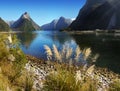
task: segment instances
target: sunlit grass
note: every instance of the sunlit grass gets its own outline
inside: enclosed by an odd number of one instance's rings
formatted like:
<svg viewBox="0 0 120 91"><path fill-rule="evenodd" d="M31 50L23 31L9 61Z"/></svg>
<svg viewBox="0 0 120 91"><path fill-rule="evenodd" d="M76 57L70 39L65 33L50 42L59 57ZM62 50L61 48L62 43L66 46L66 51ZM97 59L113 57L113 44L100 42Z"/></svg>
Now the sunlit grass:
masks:
<svg viewBox="0 0 120 91"><path fill-rule="evenodd" d="M30 80L29 75L25 74L23 74L25 63L26 65L27 61L24 54L23 53L20 49L19 46L19 42L16 37L17 36L12 35L12 36L7 35L9 34L0 34L0 91L22 91L22 88L25 91L31 91L32 87L33 83L32 85L32 80Z"/></svg>
<svg viewBox="0 0 120 91"><path fill-rule="evenodd" d="M46 91L97 91L97 81L92 79L92 78L86 75L89 70L90 72L91 68L90 68L86 71L82 72L82 73L79 71L76 72L74 68L73 67L69 67L69 68L68 70L66 65L66 69L64 65L61 66L60 64L55 64L57 65L56 69L57 70L53 72L47 76L44 84L43 90ZM84 72L84 76L83 74Z"/></svg>

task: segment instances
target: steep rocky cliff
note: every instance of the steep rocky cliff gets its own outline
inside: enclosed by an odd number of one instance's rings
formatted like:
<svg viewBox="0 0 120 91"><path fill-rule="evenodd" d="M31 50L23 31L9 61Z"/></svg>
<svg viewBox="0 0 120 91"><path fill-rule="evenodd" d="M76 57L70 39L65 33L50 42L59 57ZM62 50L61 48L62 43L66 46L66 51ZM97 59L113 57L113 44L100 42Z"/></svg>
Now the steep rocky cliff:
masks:
<svg viewBox="0 0 120 91"><path fill-rule="evenodd" d="M87 0L86 3L80 11L79 14L76 19L70 26L71 29L74 30L88 30L103 29L120 29L120 9L119 11L120 5L120 1L118 0Z"/></svg>

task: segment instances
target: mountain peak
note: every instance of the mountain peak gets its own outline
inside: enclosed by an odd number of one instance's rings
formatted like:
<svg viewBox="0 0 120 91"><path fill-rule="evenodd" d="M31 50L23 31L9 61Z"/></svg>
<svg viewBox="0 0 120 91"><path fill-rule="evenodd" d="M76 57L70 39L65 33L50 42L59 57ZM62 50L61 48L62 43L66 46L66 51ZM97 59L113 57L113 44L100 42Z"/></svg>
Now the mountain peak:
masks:
<svg viewBox="0 0 120 91"><path fill-rule="evenodd" d="M23 13L19 19L13 23L11 27L15 30L15 29L21 31L29 31L27 30L31 31L38 30L40 29L39 25L36 24L32 19L26 11L25 13Z"/></svg>
<svg viewBox="0 0 120 91"><path fill-rule="evenodd" d="M26 13L22 14L22 18L24 19L28 19L29 21L30 17L28 13L29 12L24 12Z"/></svg>
<svg viewBox="0 0 120 91"><path fill-rule="evenodd" d="M23 13L26 14L28 14L28 12Z"/></svg>
<svg viewBox="0 0 120 91"><path fill-rule="evenodd" d="M58 19L60 20L64 20L66 18L62 16Z"/></svg>

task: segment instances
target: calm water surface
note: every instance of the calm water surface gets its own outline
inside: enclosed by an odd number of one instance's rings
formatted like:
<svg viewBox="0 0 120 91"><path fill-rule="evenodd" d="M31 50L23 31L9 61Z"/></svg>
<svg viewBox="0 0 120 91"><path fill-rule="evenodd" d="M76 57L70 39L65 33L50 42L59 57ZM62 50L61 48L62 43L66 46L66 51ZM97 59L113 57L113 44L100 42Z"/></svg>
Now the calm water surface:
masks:
<svg viewBox="0 0 120 91"><path fill-rule="evenodd" d="M92 53L93 55L98 54L100 55L98 59L97 60L96 65L100 67L107 68L115 72L119 72L120 74L120 35L118 34L70 34L72 35L65 33L60 32L44 31L38 31L40 32L35 32L31 34L32 33L23 34L19 34L17 35L18 37L21 41L21 48L25 54L28 54L39 58L43 58L46 59L45 48L44 50L44 45L48 45L51 49L54 43L58 48L59 50L61 49L63 45L68 45L74 49L75 49L78 44L82 49L90 47L92 49Z"/></svg>

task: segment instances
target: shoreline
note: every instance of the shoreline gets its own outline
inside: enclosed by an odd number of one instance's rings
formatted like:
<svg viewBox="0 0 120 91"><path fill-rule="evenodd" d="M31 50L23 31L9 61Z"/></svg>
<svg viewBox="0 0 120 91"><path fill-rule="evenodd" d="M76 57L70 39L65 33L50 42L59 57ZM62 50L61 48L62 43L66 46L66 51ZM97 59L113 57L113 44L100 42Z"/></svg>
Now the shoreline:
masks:
<svg viewBox="0 0 120 91"><path fill-rule="evenodd" d="M101 33L110 34L120 34L120 30L81 30L83 31L79 30L72 30L70 31L61 31L59 32L63 32L71 34L92 34L96 33L101 34ZM11 34L24 33L33 33L34 31L33 32L29 32L19 31L7 31L9 32L5 31L0 31L0 34L6 34L11 33Z"/></svg>
<svg viewBox="0 0 120 91"><path fill-rule="evenodd" d="M95 30L81 30L83 31L79 30L75 30L67 31L62 31L70 34L91 34L95 33L102 34L102 33L109 34L120 34L120 30L101 30L97 29Z"/></svg>
<svg viewBox="0 0 120 91"><path fill-rule="evenodd" d="M46 61L39 59L36 58L32 56L28 55L26 55L28 62L25 67L28 71L30 74L31 72L33 76L34 74L34 82L37 82L33 84L33 87L37 88L38 90L41 90L44 86L44 82L48 80L48 79L45 78L48 77L50 75L54 74L54 77L57 72L59 75L59 70L68 72L72 72L76 74L78 74L75 72L81 72L81 73L80 77L82 74L83 78L81 76L81 79L84 79L84 77L89 77L93 80L96 81L94 80L98 81L99 85L98 83L97 88L98 90L96 91L98 91L100 90L98 89L103 89L101 90L100 91L105 91L105 89L109 88L111 83L113 83L115 79L120 79L120 74L117 74L113 72L108 70L109 69L100 68L93 65L89 67L85 68L83 66L83 68L81 67L77 68L77 67L73 65L74 66L70 66L66 64L62 63L58 63L53 61L54 62L50 61ZM40 87L38 88L36 87Z"/></svg>
<svg viewBox="0 0 120 91"><path fill-rule="evenodd" d="M11 31L9 32L0 32L0 34L14 34L21 33L25 33L21 31Z"/></svg>
<svg viewBox="0 0 120 91"><path fill-rule="evenodd" d="M30 55L26 55L26 58L27 60L33 62L31 63L35 63L39 65L42 64L47 64L45 65L49 64L53 64L52 65L58 64L66 66L70 66L69 65L63 62L64 63L59 63L55 61L49 61L42 59L40 59ZM98 66L94 67L97 69L95 70L104 70L103 73L105 71L109 73L118 74L120 77L120 73L116 73L106 68L96 67ZM77 68L75 69L79 68L77 66L73 65L72 66Z"/></svg>

